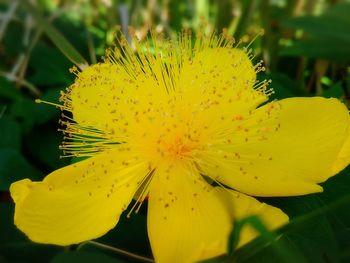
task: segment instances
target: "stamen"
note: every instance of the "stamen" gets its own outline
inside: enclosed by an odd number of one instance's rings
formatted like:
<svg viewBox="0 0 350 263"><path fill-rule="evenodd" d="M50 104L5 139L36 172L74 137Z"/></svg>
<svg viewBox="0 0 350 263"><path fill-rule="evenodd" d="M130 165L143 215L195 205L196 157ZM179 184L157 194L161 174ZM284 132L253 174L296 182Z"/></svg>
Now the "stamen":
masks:
<svg viewBox="0 0 350 263"><path fill-rule="evenodd" d="M139 195L136 201L130 210L127 215L127 218L130 218L131 215L134 210L135 210L136 206L138 206L135 212L135 213L139 213L138 212L149 191L149 187L153 177L155 170L156 169L151 169L153 170L150 170L149 174L143 178L139 185L139 188L143 187L142 188L141 192Z"/></svg>
<svg viewBox="0 0 350 263"><path fill-rule="evenodd" d="M62 105L55 103L47 101L46 101L39 99L35 99L35 103L39 103L37 104L43 103L49 105L54 106L61 109L62 110L69 110L63 105Z"/></svg>

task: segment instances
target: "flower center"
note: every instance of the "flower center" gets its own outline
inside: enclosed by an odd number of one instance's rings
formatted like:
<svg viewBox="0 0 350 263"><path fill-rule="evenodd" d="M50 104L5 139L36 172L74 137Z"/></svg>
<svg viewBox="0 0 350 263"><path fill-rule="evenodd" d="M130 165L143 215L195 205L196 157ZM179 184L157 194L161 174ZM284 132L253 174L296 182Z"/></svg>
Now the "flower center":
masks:
<svg viewBox="0 0 350 263"><path fill-rule="evenodd" d="M192 145L189 143L190 142L184 143L182 138L180 137L176 137L173 143L170 144L167 149L167 154L172 157L178 159L182 159L190 154L192 149L194 149L194 145Z"/></svg>

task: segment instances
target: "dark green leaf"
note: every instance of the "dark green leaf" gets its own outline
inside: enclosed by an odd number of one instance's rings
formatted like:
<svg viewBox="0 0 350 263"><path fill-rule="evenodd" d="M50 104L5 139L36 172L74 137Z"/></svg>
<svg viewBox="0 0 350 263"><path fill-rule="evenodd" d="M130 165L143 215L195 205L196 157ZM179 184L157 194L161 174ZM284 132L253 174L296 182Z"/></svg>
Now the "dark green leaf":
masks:
<svg viewBox="0 0 350 263"><path fill-rule="evenodd" d="M64 252L56 255L50 262L53 263L95 263L99 262L104 263L121 263L125 262L120 260L104 254L103 253L95 252L75 251L77 252Z"/></svg>
<svg viewBox="0 0 350 263"><path fill-rule="evenodd" d="M61 133L57 131L54 127L48 126L43 126L39 129L31 132L25 138L25 144L28 149L30 153L38 162L38 163L42 164L50 170L54 170L66 165L70 164L69 158L60 158L62 151L58 149L63 139Z"/></svg>
<svg viewBox="0 0 350 263"><path fill-rule="evenodd" d="M39 42L34 49L29 64L30 69L33 71L28 80L32 83L36 85L49 85L53 87L58 85L61 86L67 86L73 82L73 75L69 71L71 64L55 47L51 47L43 42Z"/></svg>
<svg viewBox="0 0 350 263"><path fill-rule="evenodd" d="M268 79L272 81L268 88L272 88L274 90L274 94L270 95L270 100L289 98L289 97L304 96L306 95L304 91L300 89L297 88L295 81L291 80L288 76L281 73L277 73L266 74L262 74L257 77L261 80Z"/></svg>
<svg viewBox="0 0 350 263"><path fill-rule="evenodd" d="M14 211L14 205L10 203L0 203L0 215L1 213L0 222L0 262L23 263L28 263L49 262L50 258L54 255L61 251L62 251L62 247L52 246L48 245L44 245L33 243L18 230L15 226L13 221Z"/></svg>
<svg viewBox="0 0 350 263"><path fill-rule="evenodd" d="M340 207L333 210L329 213L328 218L333 230L333 233L337 239L340 252L339 251L341 259L344 255L349 259L350 254L347 254L349 250L350 246L350 210L345 207ZM350 193L350 167L349 167L336 176L332 178L330 178L327 182L323 184L324 192L320 196L320 201L325 205L329 206L346 196ZM345 258L343 262L349 262Z"/></svg>
<svg viewBox="0 0 350 263"><path fill-rule="evenodd" d="M332 16L326 14L318 17L310 16L306 16L298 17L288 20L284 22L284 26L302 30L313 35L325 38L332 38L330 39L336 38L337 40L341 40L349 42L350 40L350 36L344 33L348 31L349 29L350 20L348 15L348 13L346 17L341 17L336 15ZM350 6L346 5L344 9L350 11Z"/></svg>
<svg viewBox="0 0 350 263"><path fill-rule="evenodd" d="M275 205L283 208L292 218L291 222L276 232L283 234L281 241L290 246L290 250L295 250L296 255L301 250L303 256L305 256L309 262L324 262L325 257L327 262L338 262L340 257L339 255L338 246L336 242L328 220L326 215L338 209L343 209L350 204L350 195L348 194L330 205L320 207L320 203L315 195L306 197L290 198L282 198L276 199ZM235 251L235 255L237 262L254 262L258 259L259 262L271 262L269 261L260 261L263 257L270 253L268 244L262 236ZM298 214L297 218L292 216Z"/></svg>
<svg viewBox="0 0 350 263"><path fill-rule="evenodd" d="M53 106L42 103L40 104L35 104L35 123L40 125L44 124L53 119L58 123L60 111L57 107ZM54 103L61 104L59 101L60 93L60 89L49 89L40 99L44 101L46 101Z"/></svg>
<svg viewBox="0 0 350 263"><path fill-rule="evenodd" d="M23 98L19 100L18 100L12 104L9 108L9 115L13 118L20 124L23 131L26 132L30 131L33 127L35 122L36 117L35 112L35 107L38 105L31 99Z"/></svg>
<svg viewBox="0 0 350 263"><path fill-rule="evenodd" d="M185 17L189 15L189 13L190 13L188 9L194 8L194 3L191 4L193 5L186 5L185 3L181 2L174 1L170 1L169 4L169 8L170 14L169 12L170 17L169 22L171 27L175 29L177 31L181 31L182 29L182 22Z"/></svg>
<svg viewBox="0 0 350 263"><path fill-rule="evenodd" d="M4 77L0 77L0 97L3 98L7 99L16 100L20 99L22 96L20 92L15 86L14 84L10 82L6 79Z"/></svg>
<svg viewBox="0 0 350 263"><path fill-rule="evenodd" d="M13 219L14 213L14 204L12 203L0 203L0 215L1 213L0 222L0 249L4 248L5 244L10 243L19 243L28 242L28 239L15 227Z"/></svg>
<svg viewBox="0 0 350 263"><path fill-rule="evenodd" d="M349 16L350 10L350 3L341 3L320 16L306 16L293 18L284 22L284 26L302 30L308 34L304 39L294 42L292 46L285 47L281 52L282 55L303 56L314 58L320 58L342 62L350 62L350 35L349 37L350 20Z"/></svg>
<svg viewBox="0 0 350 263"><path fill-rule="evenodd" d="M9 189L10 184L14 182L25 178L29 178L33 180L37 180L41 179L41 173L26 160L17 150L11 149L6 149L2 148L0 151L0 175L1 173L0 182L0 190L4 191Z"/></svg>
<svg viewBox="0 0 350 263"><path fill-rule="evenodd" d="M233 9L234 4L233 1L227 0L222 0L217 2L218 3L217 7L218 9L217 11L219 15L216 16L216 29L220 31L221 30L224 28L228 28L231 22L232 22L233 16L234 16L232 11Z"/></svg>
<svg viewBox="0 0 350 263"><path fill-rule="evenodd" d="M59 115L59 110L54 106L42 104L38 104L32 99L23 98L16 101L9 107L9 115L13 118L20 124L23 131L27 133L37 124L41 125L47 122L52 119L56 118L58 123ZM43 101L44 100L54 103L58 101L59 95L59 89L50 89L41 97Z"/></svg>
<svg viewBox="0 0 350 263"><path fill-rule="evenodd" d="M28 11L28 12L32 14L37 23L43 30L48 36L51 40L61 51L66 57L81 69L85 68L88 64L84 58L80 54L66 39L65 37L42 16L39 10L38 10L28 1L22 1L23 5Z"/></svg>
<svg viewBox="0 0 350 263"><path fill-rule="evenodd" d="M150 256L150 247L147 234L146 218L147 217L139 214L134 214L128 219L125 212L121 217L118 223L117 227L112 230L104 236L97 241L121 248L128 248L128 251L136 253L141 255Z"/></svg>
<svg viewBox="0 0 350 263"><path fill-rule="evenodd" d="M323 97L330 98L342 98L340 97L344 96L344 92L341 83L337 83L333 85L328 89L323 91L322 95Z"/></svg>
<svg viewBox="0 0 350 263"><path fill-rule="evenodd" d="M12 57L16 57L20 53L24 51L23 40L22 42L22 37L24 33L24 29L23 26L19 23L10 23L7 28L5 37L2 39L3 43L3 46L5 50L4 55L9 59Z"/></svg>
<svg viewBox="0 0 350 263"><path fill-rule="evenodd" d="M20 150L21 146L21 139L22 141L21 134L21 130L20 126L15 120L10 117L6 115L4 115L0 120L0 139L1 137L0 144L0 148L11 148L15 149Z"/></svg>
<svg viewBox="0 0 350 263"><path fill-rule="evenodd" d="M233 259L235 257L237 262L241 262L240 258L236 258L235 250L238 243L238 239L240 235L241 229L247 225L251 225L260 235L260 239L265 241L269 246L270 251L263 253L264 255L268 255L268 261L260 261L263 262L270 262L271 258L276 258L272 261L281 262L307 262L303 256L299 253L290 247L288 243L283 240L279 239L277 234L269 231L258 217L254 216L251 216L244 219L235 222L234 227L229 239L229 253ZM256 262L257 258L262 259L262 258L259 252L256 257L248 258L247 259L248 262ZM250 255L254 255L254 251L252 250Z"/></svg>
<svg viewBox="0 0 350 263"><path fill-rule="evenodd" d="M310 38L303 40L295 41L292 46L285 47L281 50L280 55L293 56L303 56L311 58L320 58L329 60L333 60L339 62L346 62L350 61L350 41L349 43L335 39L327 38L310 37Z"/></svg>

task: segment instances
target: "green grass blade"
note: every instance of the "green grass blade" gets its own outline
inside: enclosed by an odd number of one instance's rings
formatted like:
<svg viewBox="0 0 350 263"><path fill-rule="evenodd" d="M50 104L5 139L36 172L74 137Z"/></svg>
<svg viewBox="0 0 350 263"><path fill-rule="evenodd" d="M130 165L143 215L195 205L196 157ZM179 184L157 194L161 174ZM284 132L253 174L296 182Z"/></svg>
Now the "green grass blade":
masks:
<svg viewBox="0 0 350 263"><path fill-rule="evenodd" d="M31 14L38 24L51 40L64 55L73 63L81 69L87 68L88 64L87 62L82 56L62 34L43 17L39 10L26 0L22 2L27 11Z"/></svg>

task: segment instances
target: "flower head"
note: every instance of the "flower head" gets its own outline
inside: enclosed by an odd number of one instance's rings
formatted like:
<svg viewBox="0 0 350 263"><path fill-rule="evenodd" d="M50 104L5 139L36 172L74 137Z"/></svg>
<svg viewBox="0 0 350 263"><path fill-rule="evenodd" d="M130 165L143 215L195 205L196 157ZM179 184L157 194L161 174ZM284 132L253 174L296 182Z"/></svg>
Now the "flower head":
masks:
<svg viewBox="0 0 350 263"><path fill-rule="evenodd" d="M227 238L234 220L250 215L258 215L271 230L288 222L288 217L281 210L260 202L250 196L293 196L323 191L319 184L345 167L350 160L349 115L345 106L336 99L312 98L294 98L266 103L271 92L267 81L256 82L256 73L262 70L261 62L253 66L251 52L234 46L233 41L224 37L198 37L193 47L191 35L184 33L175 41L166 41L153 37L150 44L134 42L130 47L123 38L118 49L108 51L105 63L93 65L78 74L75 82L62 97L64 111L72 112L73 118L64 115L62 122L66 136L62 148L67 156L82 156L90 158L50 173L42 182L32 182L27 179L14 183L11 187L11 194L16 203L15 224L34 241L62 245L72 244L99 237L114 227L134 197L138 202L129 211L136 211L148 196L148 231L153 253L157 262L187 262L196 258L213 256L225 252ZM244 228L239 244L244 244L257 235L252 229Z"/></svg>

